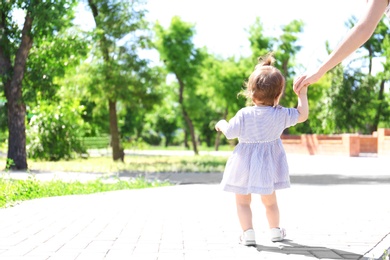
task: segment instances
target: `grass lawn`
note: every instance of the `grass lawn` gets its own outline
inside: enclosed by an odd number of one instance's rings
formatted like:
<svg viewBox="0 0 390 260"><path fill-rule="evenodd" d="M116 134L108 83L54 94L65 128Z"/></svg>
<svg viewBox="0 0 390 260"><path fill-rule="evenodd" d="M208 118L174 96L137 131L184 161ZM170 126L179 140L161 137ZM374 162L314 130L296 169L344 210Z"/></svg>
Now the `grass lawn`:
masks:
<svg viewBox="0 0 390 260"><path fill-rule="evenodd" d="M129 156L125 156L125 162L113 162L112 157L93 157L86 159L79 159L67 161L52 162L36 161L28 161L29 169L35 171L55 171L78 172L107 173L129 172L134 173L179 172L200 172L204 173L211 172L222 172L226 163L227 157L221 156L164 156L160 155L152 156L142 156L133 155Z"/></svg>
<svg viewBox="0 0 390 260"><path fill-rule="evenodd" d="M169 156L157 155L153 156L137 155L125 155L125 162L113 162L111 157L92 157L85 159L77 159L66 161L49 162L45 161L28 160L29 170L34 172L41 171L48 172L52 171L67 172L79 172L108 174L125 172L130 173L184 172L197 172L201 173L214 172L222 172L225 166L227 160L227 156L213 156L209 155L189 156ZM53 196L58 196L78 194L85 194L124 189L131 189L148 188L166 186L171 184L164 182L151 182L141 178L132 179L125 181L119 179L114 183L108 183L101 179L96 180L84 183L76 181L74 182L66 182L58 180L48 181L41 181L37 180L32 177L26 180L20 180L4 178L4 176L0 176L0 208L11 206L20 201L37 198ZM0 169L6 176L6 157L0 160Z"/></svg>

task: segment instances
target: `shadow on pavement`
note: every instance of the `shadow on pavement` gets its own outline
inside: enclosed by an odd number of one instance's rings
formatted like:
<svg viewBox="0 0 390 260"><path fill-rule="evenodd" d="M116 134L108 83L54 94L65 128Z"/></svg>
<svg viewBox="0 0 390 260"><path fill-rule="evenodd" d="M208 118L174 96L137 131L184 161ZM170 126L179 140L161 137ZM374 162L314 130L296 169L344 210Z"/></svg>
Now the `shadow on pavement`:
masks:
<svg viewBox="0 0 390 260"><path fill-rule="evenodd" d="M295 184L320 185L335 185L356 184L390 184L390 176L350 176L329 174L324 174L322 175L291 175L290 177L291 183Z"/></svg>
<svg viewBox="0 0 390 260"><path fill-rule="evenodd" d="M256 249L260 252L262 251L282 254L289 255L301 255L307 257L314 257L318 259L363 259L363 255L361 255L351 252L335 249L324 247L303 245L295 243L290 240L284 240L283 242L276 244L276 246L270 246L256 245Z"/></svg>
<svg viewBox="0 0 390 260"><path fill-rule="evenodd" d="M357 176L334 174L291 174L290 179L292 184L317 185L357 185L366 184L366 185L373 184L390 184L390 176ZM189 184L219 184L222 179L223 173L160 173L136 174L121 172L118 177L143 177L150 180L168 181L178 185Z"/></svg>

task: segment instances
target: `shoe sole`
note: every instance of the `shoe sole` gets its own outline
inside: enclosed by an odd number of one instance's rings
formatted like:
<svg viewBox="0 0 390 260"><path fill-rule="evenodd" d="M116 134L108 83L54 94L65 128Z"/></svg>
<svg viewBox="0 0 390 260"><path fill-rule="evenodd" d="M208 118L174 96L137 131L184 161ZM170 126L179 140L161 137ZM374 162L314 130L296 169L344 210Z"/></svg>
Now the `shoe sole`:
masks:
<svg viewBox="0 0 390 260"><path fill-rule="evenodd" d="M256 241L251 240L244 242L240 242L241 245L248 246L256 246Z"/></svg>
<svg viewBox="0 0 390 260"><path fill-rule="evenodd" d="M274 238L270 240L273 242L280 242L284 240L284 238Z"/></svg>

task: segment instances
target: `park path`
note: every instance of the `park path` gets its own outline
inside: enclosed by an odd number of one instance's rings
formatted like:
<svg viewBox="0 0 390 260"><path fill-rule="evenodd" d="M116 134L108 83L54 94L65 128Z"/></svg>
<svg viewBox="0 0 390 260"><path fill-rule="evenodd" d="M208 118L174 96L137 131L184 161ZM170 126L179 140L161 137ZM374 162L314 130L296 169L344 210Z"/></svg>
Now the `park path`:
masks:
<svg viewBox="0 0 390 260"><path fill-rule="evenodd" d="M277 192L281 213L281 223L287 230L286 240L275 244L269 241L264 213L259 198L253 197L254 226L257 236L257 247L244 247L237 243L239 228L235 212L234 195L220 191L219 183L222 173L186 173L149 175L148 178L173 179L178 185L167 187L119 191L85 195L45 198L23 202L11 208L0 209L0 259L10 260L49 259L113 259L150 260L228 259L381 259L385 249L390 248L390 177L388 165L389 158L288 155L291 173L292 188ZM37 173L35 177L44 179L57 178L71 179L76 178L87 180L96 176L90 174L54 173ZM9 177L22 178L21 173L11 173ZM121 176L128 179L132 176Z"/></svg>

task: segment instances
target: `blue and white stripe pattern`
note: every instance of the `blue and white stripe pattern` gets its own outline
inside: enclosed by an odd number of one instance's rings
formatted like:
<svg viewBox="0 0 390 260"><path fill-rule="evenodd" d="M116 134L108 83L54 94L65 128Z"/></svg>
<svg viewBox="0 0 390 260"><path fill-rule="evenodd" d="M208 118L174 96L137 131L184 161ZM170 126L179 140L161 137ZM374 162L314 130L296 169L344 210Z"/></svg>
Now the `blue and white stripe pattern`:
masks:
<svg viewBox="0 0 390 260"><path fill-rule="evenodd" d="M232 118L228 122L225 120L218 121L217 125L228 139L233 139L238 138L239 142L227 162L224 172L223 179L221 183L223 190L240 194L248 194L252 193L265 194L271 194L274 190L286 188L290 187L289 171L285 152L280 137L283 131L287 128L296 124L298 120L299 113L297 109L293 108L262 106L253 106L243 108Z"/></svg>

